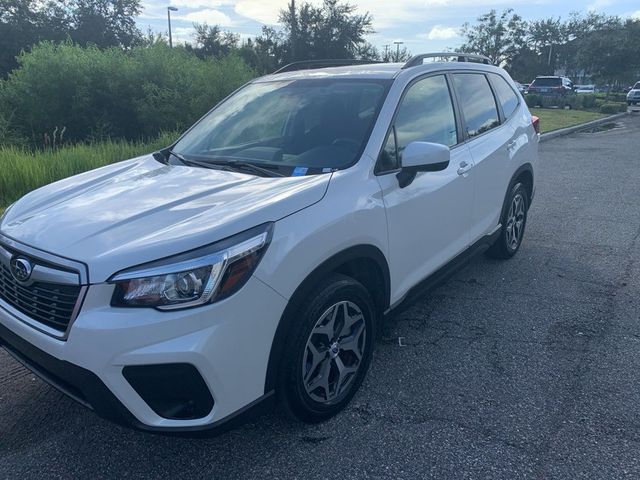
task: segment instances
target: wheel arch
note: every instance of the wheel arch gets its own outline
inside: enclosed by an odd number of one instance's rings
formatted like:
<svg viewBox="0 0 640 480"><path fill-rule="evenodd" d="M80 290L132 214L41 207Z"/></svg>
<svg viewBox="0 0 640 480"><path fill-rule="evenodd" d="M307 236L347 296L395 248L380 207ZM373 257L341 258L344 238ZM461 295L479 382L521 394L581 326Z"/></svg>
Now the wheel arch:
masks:
<svg viewBox="0 0 640 480"><path fill-rule="evenodd" d="M265 392L270 392L276 388L280 363L290 328L295 318L295 312L303 303L306 297L318 283L332 273L340 273L355 279L364 285L370 292L379 312L379 318L382 319L382 313L390 307L390 273L388 264L385 256L380 249L372 245L357 245L344 250L334 255L315 268L301 283L291 297L283 313L275 333L270 352L265 381Z"/></svg>
<svg viewBox="0 0 640 480"><path fill-rule="evenodd" d="M513 175L506 193L505 198L504 205L506 205L506 200L511 190L516 183L521 182L525 187L527 191L528 197L528 203L527 207L530 207L533 198L534 188L534 177L533 168L530 163L525 163L517 169Z"/></svg>

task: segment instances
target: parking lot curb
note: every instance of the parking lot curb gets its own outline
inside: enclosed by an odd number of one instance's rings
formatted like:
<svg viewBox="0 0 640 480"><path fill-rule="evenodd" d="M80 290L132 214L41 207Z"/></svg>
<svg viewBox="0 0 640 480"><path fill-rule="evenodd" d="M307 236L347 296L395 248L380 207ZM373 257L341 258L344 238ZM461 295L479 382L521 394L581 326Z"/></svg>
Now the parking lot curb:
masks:
<svg viewBox="0 0 640 480"><path fill-rule="evenodd" d="M625 112L613 115L581 124L545 133L540 136L540 142L544 142L558 137L567 135L604 124L630 114L629 112Z"/></svg>

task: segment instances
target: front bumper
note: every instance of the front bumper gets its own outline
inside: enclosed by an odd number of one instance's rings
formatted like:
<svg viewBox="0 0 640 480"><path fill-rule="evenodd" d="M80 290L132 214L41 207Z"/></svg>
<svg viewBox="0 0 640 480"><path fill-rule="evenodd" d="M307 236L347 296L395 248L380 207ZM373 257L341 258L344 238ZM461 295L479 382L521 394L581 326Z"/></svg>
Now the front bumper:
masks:
<svg viewBox="0 0 640 480"><path fill-rule="evenodd" d="M269 407L274 392L265 392L265 380L271 346L280 317L286 305L286 300L256 278L252 279L235 295L214 305L182 311L162 312L150 309L120 309L108 307L114 286L105 284L90 286L82 310L72 327L66 341L54 338L36 330L16 317L11 310L0 302L0 344L34 372L60 390L107 419L148 431L187 433L199 431L216 432L240 421L247 415ZM185 363L196 368L213 397L213 409L201 418L182 420L165 418L159 415L125 378L122 371L127 367Z"/></svg>

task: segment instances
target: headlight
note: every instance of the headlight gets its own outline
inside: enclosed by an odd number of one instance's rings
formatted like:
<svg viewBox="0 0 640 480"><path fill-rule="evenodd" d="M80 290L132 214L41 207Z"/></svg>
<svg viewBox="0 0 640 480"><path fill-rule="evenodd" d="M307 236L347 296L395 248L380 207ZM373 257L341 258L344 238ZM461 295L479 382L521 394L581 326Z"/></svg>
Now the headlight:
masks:
<svg viewBox="0 0 640 480"><path fill-rule="evenodd" d="M115 307L151 307L163 310L172 310L193 307L214 302L227 297L238 291L246 282L255 270L270 242L273 223L262 225L208 246L163 260L141 265L121 272L113 276L109 282L116 285L111 304Z"/></svg>

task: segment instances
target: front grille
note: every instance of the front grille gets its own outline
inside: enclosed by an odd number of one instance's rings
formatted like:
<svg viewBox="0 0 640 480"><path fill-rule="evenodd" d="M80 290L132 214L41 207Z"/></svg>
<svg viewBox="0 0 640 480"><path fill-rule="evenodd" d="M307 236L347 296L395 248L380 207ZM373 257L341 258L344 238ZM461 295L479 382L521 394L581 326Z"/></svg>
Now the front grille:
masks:
<svg viewBox="0 0 640 480"><path fill-rule="evenodd" d="M38 282L25 286L18 284L6 264L0 263L0 298L14 308L32 319L60 332L66 331L73 316L75 307L80 295L81 289L80 285L65 285L50 283Z"/></svg>

